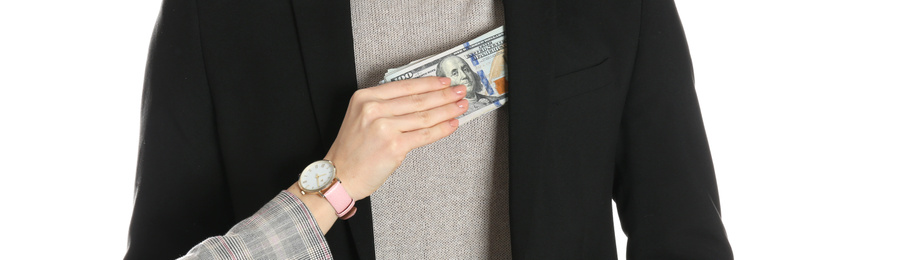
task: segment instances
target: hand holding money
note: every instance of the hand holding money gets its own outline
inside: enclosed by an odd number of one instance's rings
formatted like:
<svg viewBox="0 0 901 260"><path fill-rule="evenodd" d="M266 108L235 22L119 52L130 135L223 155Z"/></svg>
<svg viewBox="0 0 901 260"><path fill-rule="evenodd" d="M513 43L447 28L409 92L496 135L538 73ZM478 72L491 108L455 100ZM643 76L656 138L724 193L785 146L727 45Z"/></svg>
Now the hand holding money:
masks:
<svg viewBox="0 0 901 260"><path fill-rule="evenodd" d="M353 200L363 199L376 191L399 166L411 150L434 142L451 134L462 124L480 115L496 109L506 102L506 75L504 57L503 26L453 49L418 60L400 68L390 69L379 86L358 90L352 97L337 137L324 159L332 161L338 170L336 174ZM327 201L317 196L305 196L300 199L310 208L322 231L327 232L337 218ZM295 184L288 190L299 194Z"/></svg>
<svg viewBox="0 0 901 260"><path fill-rule="evenodd" d="M466 98L470 103L468 111L459 117L460 124L466 123L476 117L499 108L507 101L507 86L506 81L504 27L499 27L470 41L444 52L417 60L407 65L397 68L389 69L382 81L383 83L406 79L433 76L447 77L451 79L451 85L466 85L467 93Z"/></svg>

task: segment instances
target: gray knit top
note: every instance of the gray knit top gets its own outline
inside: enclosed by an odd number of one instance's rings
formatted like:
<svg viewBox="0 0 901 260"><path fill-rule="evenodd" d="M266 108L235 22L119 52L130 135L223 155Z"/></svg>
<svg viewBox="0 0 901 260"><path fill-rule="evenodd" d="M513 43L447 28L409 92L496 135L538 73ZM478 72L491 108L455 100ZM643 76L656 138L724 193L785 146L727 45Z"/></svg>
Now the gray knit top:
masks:
<svg viewBox="0 0 901 260"><path fill-rule="evenodd" d="M452 135L435 143L413 150L395 173L371 196L376 254L377 259L511 259L508 208L508 165L507 108L502 107L462 126ZM375 86L387 69L400 66L414 60L446 50L502 25L504 20L501 1L377 0L353 0L351 6L355 59L357 78L361 88Z"/></svg>

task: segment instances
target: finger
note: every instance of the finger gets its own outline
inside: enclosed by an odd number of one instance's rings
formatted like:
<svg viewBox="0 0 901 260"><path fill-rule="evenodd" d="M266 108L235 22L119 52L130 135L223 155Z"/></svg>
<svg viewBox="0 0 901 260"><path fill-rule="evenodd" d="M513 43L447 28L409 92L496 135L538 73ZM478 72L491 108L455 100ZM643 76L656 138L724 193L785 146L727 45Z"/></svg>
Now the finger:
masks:
<svg viewBox="0 0 901 260"><path fill-rule="evenodd" d="M463 114L468 109L468 100L462 99L457 102L443 105L435 108L423 111L419 111L387 119L394 127L403 132L407 132L430 127L441 122L448 120Z"/></svg>
<svg viewBox="0 0 901 260"><path fill-rule="evenodd" d="M456 119L449 119L451 120L443 121L430 127L408 132L401 134L401 139L402 144L411 150L434 142L449 135L458 128L460 122Z"/></svg>
<svg viewBox="0 0 901 260"><path fill-rule="evenodd" d="M429 92L399 97L388 101L385 105L387 112L394 116L403 115L419 111L425 111L440 106L452 103L462 99L466 94L466 87L462 85L441 89Z"/></svg>
<svg viewBox="0 0 901 260"><path fill-rule="evenodd" d="M437 90L448 87L450 84L450 79L445 77L424 77L422 78L410 79L392 82L369 88L374 96L381 99L393 99L398 97L424 93Z"/></svg>

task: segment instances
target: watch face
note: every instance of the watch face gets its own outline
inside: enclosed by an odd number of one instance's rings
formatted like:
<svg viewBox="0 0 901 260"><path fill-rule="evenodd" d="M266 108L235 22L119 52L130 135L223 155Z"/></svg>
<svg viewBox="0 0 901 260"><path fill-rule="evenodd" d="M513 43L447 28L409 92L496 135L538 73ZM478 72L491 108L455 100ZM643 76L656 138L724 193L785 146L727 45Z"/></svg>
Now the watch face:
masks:
<svg viewBox="0 0 901 260"><path fill-rule="evenodd" d="M299 184L304 191L312 192L319 191L324 188L329 184L330 184L335 177L336 173L334 165L328 161L321 160L313 163L307 166L300 175L299 180Z"/></svg>

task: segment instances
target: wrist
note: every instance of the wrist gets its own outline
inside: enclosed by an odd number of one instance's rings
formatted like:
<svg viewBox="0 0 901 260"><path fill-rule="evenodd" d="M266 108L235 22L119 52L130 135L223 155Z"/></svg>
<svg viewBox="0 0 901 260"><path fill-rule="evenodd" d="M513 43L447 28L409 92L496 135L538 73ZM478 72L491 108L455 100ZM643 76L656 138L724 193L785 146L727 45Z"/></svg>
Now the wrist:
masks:
<svg viewBox="0 0 901 260"><path fill-rule="evenodd" d="M351 180L347 180L347 181L343 178L339 177L340 180L344 188L347 193L354 201L358 201L366 197L365 195L359 195L359 189L354 186L355 181Z"/></svg>
<svg viewBox="0 0 901 260"><path fill-rule="evenodd" d="M327 160L332 162L336 169L336 177L341 181L342 185L347 193L354 201L358 201L369 196L362 190L355 184L359 184L359 181L351 177L357 175L348 174L349 170L348 167L343 164L343 160L335 159L330 154L323 158L323 160Z"/></svg>
<svg viewBox="0 0 901 260"><path fill-rule="evenodd" d="M309 194L313 193L317 194L326 200L333 208L338 217L345 220L351 217L355 214L356 210L354 206L356 199L349 193L338 175L339 171L333 162L329 160L319 160L310 164L298 174L298 180L296 183L302 194Z"/></svg>

